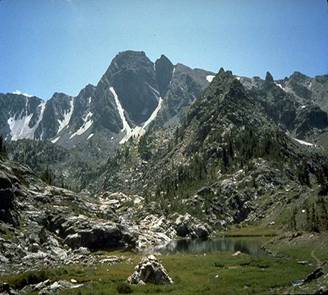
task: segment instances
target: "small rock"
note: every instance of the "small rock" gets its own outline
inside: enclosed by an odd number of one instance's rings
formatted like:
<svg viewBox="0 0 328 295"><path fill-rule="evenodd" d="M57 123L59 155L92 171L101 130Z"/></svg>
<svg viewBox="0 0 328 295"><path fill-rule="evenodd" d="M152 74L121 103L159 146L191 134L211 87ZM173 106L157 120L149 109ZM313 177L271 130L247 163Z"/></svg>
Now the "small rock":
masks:
<svg viewBox="0 0 328 295"><path fill-rule="evenodd" d="M73 289L78 288L83 286L83 284L74 284L70 282L66 281L57 281L51 284L52 285L47 286L40 291L39 293L40 295L57 294L62 290L67 289Z"/></svg>
<svg viewBox="0 0 328 295"><path fill-rule="evenodd" d="M304 279L304 283L308 283L316 279L317 279L323 275L324 275L324 273L322 269L323 268L318 268L311 273Z"/></svg>

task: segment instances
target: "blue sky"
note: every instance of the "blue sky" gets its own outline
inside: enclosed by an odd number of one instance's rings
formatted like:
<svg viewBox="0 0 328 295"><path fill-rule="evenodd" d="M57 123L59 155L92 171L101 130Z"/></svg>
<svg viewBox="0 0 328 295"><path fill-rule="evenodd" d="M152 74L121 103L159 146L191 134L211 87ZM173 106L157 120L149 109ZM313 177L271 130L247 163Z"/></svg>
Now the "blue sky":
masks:
<svg viewBox="0 0 328 295"><path fill-rule="evenodd" d="M55 91L75 95L88 83L96 84L107 68L113 57L120 51L129 49L143 50L153 61L163 53L174 63L180 62L192 67L204 68L216 72L222 66L240 75L252 76L257 75L263 77L268 69L272 73L275 79L282 78L297 70L311 76L328 73L328 8L326 0L156 0L0 0L0 92L10 92L18 90L48 99Z"/></svg>

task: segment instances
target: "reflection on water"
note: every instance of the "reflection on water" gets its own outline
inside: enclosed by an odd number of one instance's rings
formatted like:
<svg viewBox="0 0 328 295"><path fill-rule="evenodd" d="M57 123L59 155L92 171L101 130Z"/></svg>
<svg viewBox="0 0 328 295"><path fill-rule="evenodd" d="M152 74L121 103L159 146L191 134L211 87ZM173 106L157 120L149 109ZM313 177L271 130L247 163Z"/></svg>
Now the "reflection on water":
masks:
<svg viewBox="0 0 328 295"><path fill-rule="evenodd" d="M225 251L235 252L240 251L240 252L256 256L265 254L261 246L265 240L262 238L217 238L212 240L175 240L170 243L164 248L160 249L160 252L164 254L175 253L205 253Z"/></svg>

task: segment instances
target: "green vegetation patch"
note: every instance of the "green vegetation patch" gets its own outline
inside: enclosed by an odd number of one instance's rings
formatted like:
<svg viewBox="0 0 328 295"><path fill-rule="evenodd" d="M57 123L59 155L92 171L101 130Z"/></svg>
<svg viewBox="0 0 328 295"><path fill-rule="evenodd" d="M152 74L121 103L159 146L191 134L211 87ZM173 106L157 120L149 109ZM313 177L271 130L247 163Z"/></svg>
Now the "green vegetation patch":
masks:
<svg viewBox="0 0 328 295"><path fill-rule="evenodd" d="M99 265L83 267L79 265L47 270L46 272L37 272L38 276L42 273L42 280L48 278L53 281L74 279L79 283L85 284L81 289L64 290L63 294L128 294L127 292L135 294L193 294L242 294L265 293L278 287L289 287L292 281L302 278L314 268L309 266L299 264L295 261L282 258L276 258L268 256L259 258L254 258L244 253L234 257L232 252L221 252L204 255L164 255L159 257L163 264L174 281L174 285L155 285L149 284L142 286L126 285L126 280L133 271L135 266L139 261L141 257L137 255L128 254L128 259L117 265ZM24 277L31 278L31 273L4 277L0 279L16 287L25 285Z"/></svg>

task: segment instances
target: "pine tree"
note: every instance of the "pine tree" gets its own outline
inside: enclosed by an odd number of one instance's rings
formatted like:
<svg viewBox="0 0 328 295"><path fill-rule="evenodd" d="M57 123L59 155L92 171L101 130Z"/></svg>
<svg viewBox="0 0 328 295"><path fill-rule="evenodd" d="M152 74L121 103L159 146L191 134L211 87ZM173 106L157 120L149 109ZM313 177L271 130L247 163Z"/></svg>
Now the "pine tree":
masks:
<svg viewBox="0 0 328 295"><path fill-rule="evenodd" d="M0 157L5 157L7 156L7 152L6 148L5 141L2 135L0 135Z"/></svg>
<svg viewBox="0 0 328 295"><path fill-rule="evenodd" d="M223 147L222 152L222 158L223 164L225 171L227 171L229 164L229 159L228 154L225 148L226 147Z"/></svg>
<svg viewBox="0 0 328 295"><path fill-rule="evenodd" d="M52 173L49 168L48 166L44 171L41 176L41 179L48 184L51 185L53 184L54 178Z"/></svg>
<svg viewBox="0 0 328 295"><path fill-rule="evenodd" d="M301 185L305 185L310 186L310 178L309 173L306 162L302 161L304 162L298 167L297 176L298 174L298 179L301 184Z"/></svg>

